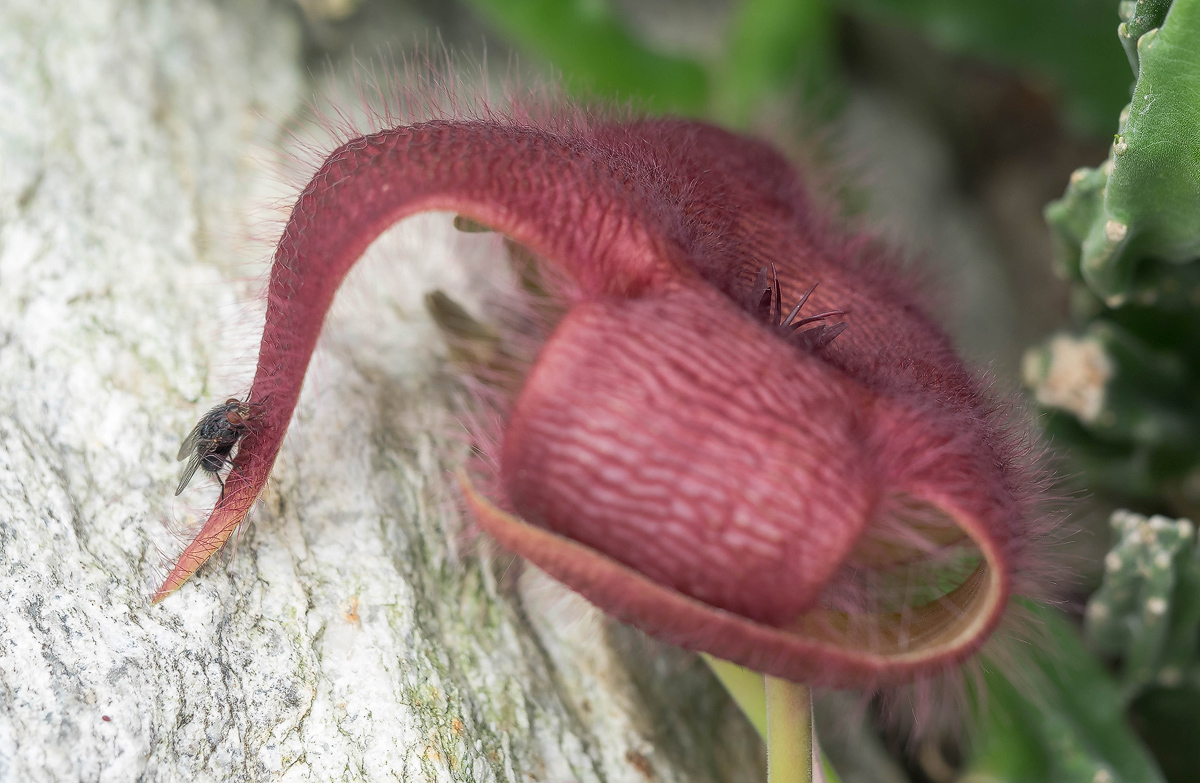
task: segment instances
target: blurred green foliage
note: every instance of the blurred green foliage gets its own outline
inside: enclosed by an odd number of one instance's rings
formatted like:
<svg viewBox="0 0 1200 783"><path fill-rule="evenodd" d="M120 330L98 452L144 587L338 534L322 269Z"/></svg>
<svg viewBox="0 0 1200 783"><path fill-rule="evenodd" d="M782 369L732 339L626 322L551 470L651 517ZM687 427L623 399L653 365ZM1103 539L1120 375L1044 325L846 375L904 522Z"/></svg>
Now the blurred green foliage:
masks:
<svg viewBox="0 0 1200 783"><path fill-rule="evenodd" d="M744 125L765 95L800 84L810 98L819 94L837 77L831 60L834 43L831 8L819 0L748 0L740 5L731 26L727 50L720 64L705 64L694 58L664 54L638 38L608 0L468 0L478 12L521 47L544 57L564 74L568 88L577 94L629 101L655 112L714 117L733 125Z"/></svg>
<svg viewBox="0 0 1200 783"><path fill-rule="evenodd" d="M1062 614L1044 607L1028 605L1040 637L1020 659L1021 670L1007 672L988 666L983 674L987 693L981 700L986 707L973 757L960 779L961 783L1154 783L1164 779L1139 739L1132 733L1124 718L1125 706L1119 687L1085 648L1078 634Z"/></svg>
<svg viewBox="0 0 1200 783"><path fill-rule="evenodd" d="M1117 21L1113 0L836 0L841 9L870 18L885 19L910 25L946 50L1009 65L1047 81L1062 93L1067 116L1077 128L1100 134L1111 133L1115 114L1127 101L1131 77L1119 50L1112 44Z"/></svg>
<svg viewBox="0 0 1200 783"><path fill-rule="evenodd" d="M698 63L685 57L674 57L654 51L638 39L607 0L469 0L483 17L521 46L546 58L564 75L569 89L581 94L593 94L637 101L652 111L696 115L705 111L711 90L709 73Z"/></svg>
<svg viewBox="0 0 1200 783"><path fill-rule="evenodd" d="M744 126L764 100L779 94L835 105L840 91L835 17L840 14L906 27L949 51L1008 65L1031 74L1062 94L1067 115L1077 128L1099 134L1111 132L1114 114L1128 99L1129 73L1119 50L1111 45L1117 20L1111 0L744 0L734 5L724 52L710 63L697 56L663 54L633 31L609 0L466 0L482 16L521 48L542 56L563 72L574 92L634 101L652 110L712 118L734 126Z"/></svg>
<svg viewBox="0 0 1200 783"><path fill-rule="evenodd" d="M771 94L795 88L810 102L826 102L835 92L838 77L834 57L835 42L832 9L825 3L812 0L745 0L731 22L725 59L714 70L714 94L710 102L711 113L734 126L744 126L753 116L759 102Z"/></svg>

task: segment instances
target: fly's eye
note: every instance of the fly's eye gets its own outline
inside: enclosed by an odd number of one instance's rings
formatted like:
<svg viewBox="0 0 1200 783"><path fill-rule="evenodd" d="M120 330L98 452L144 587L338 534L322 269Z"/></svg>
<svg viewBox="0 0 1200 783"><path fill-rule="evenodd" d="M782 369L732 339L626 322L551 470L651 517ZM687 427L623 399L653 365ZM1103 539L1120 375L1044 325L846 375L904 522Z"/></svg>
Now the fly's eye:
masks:
<svg viewBox="0 0 1200 783"><path fill-rule="evenodd" d="M226 411L225 417L228 423L237 426L241 426L245 420L242 414L238 411Z"/></svg>

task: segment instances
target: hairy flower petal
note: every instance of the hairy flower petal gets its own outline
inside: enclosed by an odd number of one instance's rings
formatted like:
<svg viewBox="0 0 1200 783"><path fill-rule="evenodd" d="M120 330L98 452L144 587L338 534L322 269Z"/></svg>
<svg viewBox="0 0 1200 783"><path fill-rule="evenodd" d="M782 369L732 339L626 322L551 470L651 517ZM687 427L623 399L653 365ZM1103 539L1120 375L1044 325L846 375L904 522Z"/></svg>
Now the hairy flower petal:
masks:
<svg viewBox="0 0 1200 783"><path fill-rule="evenodd" d="M898 277L867 245L832 232L811 206L796 172L770 146L701 124L674 120L589 124L578 119L552 126L492 119L432 122L395 128L352 140L331 154L298 199L276 252L257 372L248 403L256 411L214 513L155 595L161 601L227 540L261 492L286 432L323 320L343 277L370 243L391 224L421 210L454 210L466 225L490 226L552 264L569 283L559 319L510 403L493 491L486 498L464 477L467 504L491 534L609 612L662 638L779 676L845 686L899 682L953 665L979 648L1004 611L1029 525L1028 474L977 383ZM810 291L809 313L845 316L832 341L797 342L744 306L768 264L778 315Z"/></svg>

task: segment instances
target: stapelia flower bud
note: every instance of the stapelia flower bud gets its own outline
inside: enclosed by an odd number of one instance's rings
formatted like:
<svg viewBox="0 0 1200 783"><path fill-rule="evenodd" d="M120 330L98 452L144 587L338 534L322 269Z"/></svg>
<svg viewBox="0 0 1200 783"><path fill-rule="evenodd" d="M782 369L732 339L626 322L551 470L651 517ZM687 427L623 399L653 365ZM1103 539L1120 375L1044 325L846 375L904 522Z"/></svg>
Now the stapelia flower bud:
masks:
<svg viewBox="0 0 1200 783"><path fill-rule="evenodd" d="M270 283L267 320L250 404L257 411L214 512L155 597L166 597L225 541L259 496L283 439L324 315L342 278L371 241L394 222L421 210L444 209L502 232L557 267L572 289L563 315L533 362L508 411L497 475L486 496L464 477L464 493L477 519L494 537L615 616L657 636L779 677L838 686L869 686L900 682L950 667L975 651L996 625L1008 601L1030 516L1023 498L1027 475L979 386L891 270L864 245L840 238L816 215L789 163L766 145L701 124L672 120L609 124L576 120L547 127L510 121L442 121L395 128L353 140L333 152L300 196L278 247Z"/></svg>

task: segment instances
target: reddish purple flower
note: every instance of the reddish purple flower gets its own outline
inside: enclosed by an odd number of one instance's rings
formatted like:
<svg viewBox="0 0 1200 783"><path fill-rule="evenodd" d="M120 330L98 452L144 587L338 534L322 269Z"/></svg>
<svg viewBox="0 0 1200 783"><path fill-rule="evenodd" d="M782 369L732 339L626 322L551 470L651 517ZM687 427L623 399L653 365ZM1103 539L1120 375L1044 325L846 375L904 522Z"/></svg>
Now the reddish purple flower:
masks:
<svg viewBox="0 0 1200 783"><path fill-rule="evenodd" d="M789 162L765 144L698 123L664 120L544 128L508 121L434 121L358 137L331 154L298 199L276 251L257 373L248 402L256 411L215 510L154 597L161 601L221 547L260 496L282 442L327 310L344 275L378 234L404 217L426 210L450 210L501 232L552 263L571 284L564 315L546 340L507 413L494 492L487 496L463 480L469 507L491 535L615 616L667 641L793 680L852 687L903 681L951 666L977 650L1004 612L1030 524L1024 494L1028 476L981 390L938 329L867 243L842 239L816 214ZM783 312L819 283L796 320L819 316L792 332Z"/></svg>

